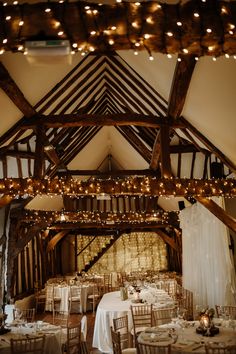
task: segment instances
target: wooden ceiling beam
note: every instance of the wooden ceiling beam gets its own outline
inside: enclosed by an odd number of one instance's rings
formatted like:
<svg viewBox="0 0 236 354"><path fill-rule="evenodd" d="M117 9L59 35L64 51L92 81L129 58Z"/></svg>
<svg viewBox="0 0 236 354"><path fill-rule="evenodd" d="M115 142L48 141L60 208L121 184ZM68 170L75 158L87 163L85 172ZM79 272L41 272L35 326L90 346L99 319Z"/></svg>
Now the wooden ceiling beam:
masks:
<svg viewBox="0 0 236 354"><path fill-rule="evenodd" d="M213 214L221 221L231 230L234 232L236 232L236 219L226 213L227 212L216 203L213 200L206 198L198 196L193 197L210 211Z"/></svg>
<svg viewBox="0 0 236 354"><path fill-rule="evenodd" d="M236 171L236 165L230 160L214 145L201 133L190 123L183 117L181 116L179 119L184 123L186 128L199 140L204 144L209 151L215 154L231 171L235 173Z"/></svg>
<svg viewBox="0 0 236 354"><path fill-rule="evenodd" d="M11 77L9 73L2 63L1 61L0 64L0 86L2 89L7 95L23 114L26 118L31 118L37 114L36 110L32 107L32 106L26 99L22 92L19 88L15 82Z"/></svg>
<svg viewBox="0 0 236 354"><path fill-rule="evenodd" d="M65 231L61 231L56 234L49 242L46 249L46 253L47 253L54 249L58 242L67 235L70 231L71 230L63 230Z"/></svg>
<svg viewBox="0 0 236 354"><path fill-rule="evenodd" d="M39 117L37 119L26 122L21 126L21 129L30 129L34 128L37 124L43 125L48 128L66 128L70 127L91 126L124 126L131 125L147 127L158 128L164 125L168 125L174 128L184 128L183 124L173 120L167 120L163 118L156 116L133 113L124 113L102 114L81 114L74 113L70 114L51 114Z"/></svg>
<svg viewBox="0 0 236 354"><path fill-rule="evenodd" d="M141 10L134 9L134 3L128 3L103 4L101 9L98 3L92 5L92 10L97 10L96 21L96 27L91 19L91 14L87 13L85 8L87 4L91 6L91 2L65 2L62 8L60 3L54 2L51 5L53 16L45 16L45 3L24 4L24 39L37 39L58 38L58 29L55 25L55 19L59 20L63 17L63 26L67 29L62 39L70 38L78 44L78 48L86 45L86 49L92 46L99 52L112 52L116 50L122 50L133 49L133 43L144 40L146 45L140 45L140 50L146 50L147 47L151 52L170 53L182 53L184 48L188 48L189 53L199 56L206 55L213 55L218 56L226 54L236 54L236 33L228 34L227 22L224 18L228 16L234 18L236 11L235 1L223 1L213 0L198 4L197 8L200 12L200 18L194 18L193 14L196 9L196 0L191 0L181 3L169 4L145 1L141 3ZM7 29L8 43L3 47L7 50L16 51L18 45L22 43L22 38L16 30L14 21L8 21ZM139 23L144 23L145 19L152 14L154 20L152 25L148 27L150 39L144 39L141 31L129 26L133 21L135 12L135 20ZM11 5L1 8L0 18L4 18L6 13L13 18L22 18L22 6L15 7ZM109 39L113 38L103 31L99 31L99 35L93 36L88 34L95 29L107 29L114 25L118 29L113 32L115 39L113 46L109 45ZM176 25L180 18L182 23L181 32ZM171 29L173 33L169 38L166 34L166 29ZM224 6L228 10L227 15L219 10ZM212 34L202 30L203 28L212 28ZM213 50L209 51L209 46L213 46ZM45 36L39 34L44 32Z"/></svg>
<svg viewBox="0 0 236 354"><path fill-rule="evenodd" d="M166 243L172 248L176 251L178 251L178 248L175 242L175 240L165 233L163 230L159 229L155 232L163 239L163 241Z"/></svg>
<svg viewBox="0 0 236 354"><path fill-rule="evenodd" d="M190 83L195 66L196 62L194 56L188 55L182 55L178 57L178 58L173 79L169 97L169 101L168 105L167 116L175 120L179 118L182 112L187 94Z"/></svg>

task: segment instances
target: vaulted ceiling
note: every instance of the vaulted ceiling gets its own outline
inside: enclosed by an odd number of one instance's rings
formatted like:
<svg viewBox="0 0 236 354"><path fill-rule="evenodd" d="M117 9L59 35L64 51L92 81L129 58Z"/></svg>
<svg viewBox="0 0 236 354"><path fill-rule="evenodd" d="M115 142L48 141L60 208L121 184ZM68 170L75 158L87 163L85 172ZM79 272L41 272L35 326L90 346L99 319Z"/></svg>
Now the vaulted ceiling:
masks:
<svg viewBox="0 0 236 354"><path fill-rule="evenodd" d="M221 56L214 62L210 53L199 52L193 45L185 55L175 39L169 47L172 54L168 56L155 51L164 52L161 48L155 48L154 39L135 56L133 50L121 50L115 53L114 49L127 49L124 37L122 43L112 48L91 52L82 57L79 51L72 57L72 63L62 63L55 57L50 58L51 63L39 62L33 66L22 53L3 53L0 69L1 103L2 110L0 146L1 170L2 178L47 178L53 179L57 176L65 185L72 178L88 182L80 194L56 191L57 197L42 197L43 192L20 185L2 191L1 205L6 205L16 197L24 202L32 198L26 208L41 210L61 210L64 206L70 213L81 211L92 212L96 203L97 183L108 183L104 191L111 195L129 196L128 204L124 199L121 209L118 202L111 201L113 212L130 210L150 213L144 221L151 223L160 212L158 222L164 218L168 221L164 225L172 224L176 227L176 218L171 214L165 214L165 210L178 210L180 200L188 205L185 194L176 192L169 197L167 184L157 191L157 186L152 186L149 180L147 188L142 191L142 184L149 178L165 183L165 179L176 178L175 186L185 178L211 182L211 176L224 178L236 171L235 116L236 62L231 37L225 37L231 57ZM108 185L111 178L120 186L120 193L112 193ZM84 217L83 213L69 216L70 221ZM222 55L222 45L216 49L215 55ZM144 199L137 204L134 199L140 194ZM133 186L129 193L121 188L128 188L126 182ZM24 216L32 221L36 214L28 214ZM155 50L151 54L154 60L149 61L150 50ZM203 186L197 183L195 187L202 190ZM13 50L11 38L8 50ZM187 198L192 195L196 197L195 193L186 193ZM44 191L51 193L48 184ZM91 188L91 183L96 184L95 190ZM69 228L78 227L71 223ZM53 214L57 220L59 214ZM51 191L55 193L55 185ZM46 216L40 213L42 219Z"/></svg>

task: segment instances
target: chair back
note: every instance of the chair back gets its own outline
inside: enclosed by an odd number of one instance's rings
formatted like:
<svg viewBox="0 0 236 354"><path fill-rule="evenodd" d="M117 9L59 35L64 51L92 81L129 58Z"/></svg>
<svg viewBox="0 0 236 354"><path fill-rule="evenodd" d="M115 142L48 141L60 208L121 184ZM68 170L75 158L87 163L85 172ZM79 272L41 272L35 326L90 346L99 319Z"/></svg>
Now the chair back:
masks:
<svg viewBox="0 0 236 354"><path fill-rule="evenodd" d="M26 309L22 309L16 308L17 309L13 309L13 319L15 320L17 319L22 320L28 322L34 322L35 320L35 308Z"/></svg>
<svg viewBox="0 0 236 354"><path fill-rule="evenodd" d="M170 323L172 319L172 314L175 309L174 307L170 308L157 308L153 309L153 324L154 326L158 326L163 324Z"/></svg>
<svg viewBox="0 0 236 354"><path fill-rule="evenodd" d="M53 324L56 325L63 327L68 327L69 317L69 312L67 311L58 311L54 310L53 313Z"/></svg>
<svg viewBox="0 0 236 354"><path fill-rule="evenodd" d="M113 319L113 323L114 331L117 332L117 330L120 334L120 338L121 346L122 350L130 347L130 339L128 327L128 315L126 315L121 317Z"/></svg>
<svg viewBox="0 0 236 354"><path fill-rule="evenodd" d="M138 353L141 354L171 354L171 346L170 344L164 345L155 345L140 343L138 343Z"/></svg>
<svg viewBox="0 0 236 354"><path fill-rule="evenodd" d="M134 329L134 333L137 333L139 327L151 327L152 325L152 304L147 304L143 305L131 305L131 311Z"/></svg>
<svg viewBox="0 0 236 354"><path fill-rule="evenodd" d="M87 335L87 317L88 316L84 315L83 316L81 319L81 339L82 341L86 341Z"/></svg>
<svg viewBox="0 0 236 354"><path fill-rule="evenodd" d="M77 325L69 326L67 328L67 335L66 350L67 354L78 353L80 353L81 349L81 325L79 322Z"/></svg>
<svg viewBox="0 0 236 354"><path fill-rule="evenodd" d="M223 346L218 344L220 343L206 343L205 346L205 350L206 354L235 354L236 352L236 345L227 345Z"/></svg>
<svg viewBox="0 0 236 354"><path fill-rule="evenodd" d="M26 353L35 354L42 354L44 353L45 339L45 335L41 336L29 338L17 339L11 339L10 346L11 344L11 354L28 354Z"/></svg>
<svg viewBox="0 0 236 354"><path fill-rule="evenodd" d="M112 275L111 273L109 274L104 274L103 277L103 283L104 293L111 292L112 290Z"/></svg>
<svg viewBox="0 0 236 354"><path fill-rule="evenodd" d="M111 328L112 348L113 346L113 354L122 354L121 343L120 337L120 333L119 331L115 332L112 327L109 328Z"/></svg>
<svg viewBox="0 0 236 354"><path fill-rule="evenodd" d="M236 306L225 306L215 305L217 317L220 317L225 315L226 316L230 316L230 318L236 320Z"/></svg>

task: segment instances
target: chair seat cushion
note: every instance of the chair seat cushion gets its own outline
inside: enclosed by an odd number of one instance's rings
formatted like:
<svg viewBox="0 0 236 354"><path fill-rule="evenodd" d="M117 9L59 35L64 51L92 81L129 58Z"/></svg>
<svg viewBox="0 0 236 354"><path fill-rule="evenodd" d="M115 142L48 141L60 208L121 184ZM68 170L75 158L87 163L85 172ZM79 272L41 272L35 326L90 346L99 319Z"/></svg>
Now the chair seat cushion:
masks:
<svg viewBox="0 0 236 354"><path fill-rule="evenodd" d="M136 348L126 348L122 350L122 354L136 354L137 352Z"/></svg>

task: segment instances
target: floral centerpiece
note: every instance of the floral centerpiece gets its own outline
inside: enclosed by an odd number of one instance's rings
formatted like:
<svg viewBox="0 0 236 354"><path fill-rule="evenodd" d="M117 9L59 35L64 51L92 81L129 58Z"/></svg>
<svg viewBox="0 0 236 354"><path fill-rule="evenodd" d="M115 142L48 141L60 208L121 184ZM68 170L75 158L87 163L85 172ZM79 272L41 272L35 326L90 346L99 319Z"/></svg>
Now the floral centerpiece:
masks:
<svg viewBox="0 0 236 354"><path fill-rule="evenodd" d="M213 336L218 333L219 333L219 328L214 326L213 319L215 314L215 310L212 308L208 309L208 308L199 313L199 323L200 323L199 327L196 328L196 332L201 334L205 336Z"/></svg>

